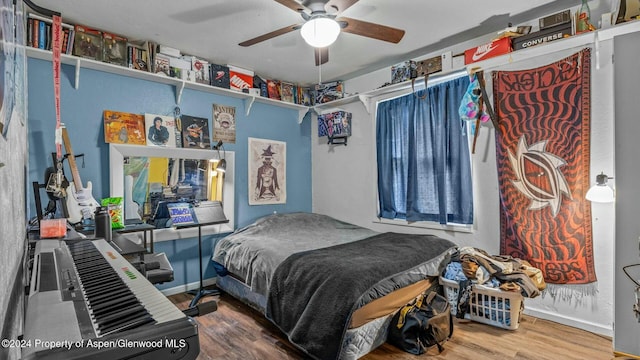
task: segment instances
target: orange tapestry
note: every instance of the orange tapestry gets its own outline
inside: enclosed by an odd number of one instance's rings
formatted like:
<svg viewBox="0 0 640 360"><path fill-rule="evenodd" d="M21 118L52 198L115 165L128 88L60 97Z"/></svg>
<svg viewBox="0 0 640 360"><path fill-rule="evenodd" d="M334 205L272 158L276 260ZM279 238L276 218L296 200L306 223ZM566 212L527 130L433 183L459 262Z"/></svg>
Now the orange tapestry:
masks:
<svg viewBox="0 0 640 360"><path fill-rule="evenodd" d="M542 271L546 282L557 284L584 284L596 281L593 255L591 211L590 204L585 198L590 182L589 170L590 158L590 49L585 49L569 57L549 65L534 69L518 71L499 71L493 73L494 102L499 126L496 132L496 147L501 214L501 253L526 260Z"/></svg>

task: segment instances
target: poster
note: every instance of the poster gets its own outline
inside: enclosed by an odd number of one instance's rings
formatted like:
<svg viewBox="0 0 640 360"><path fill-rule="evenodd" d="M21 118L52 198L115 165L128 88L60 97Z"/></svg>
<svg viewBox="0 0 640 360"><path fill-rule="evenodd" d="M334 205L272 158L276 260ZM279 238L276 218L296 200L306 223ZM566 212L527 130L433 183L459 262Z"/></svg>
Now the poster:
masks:
<svg viewBox="0 0 640 360"><path fill-rule="evenodd" d="M248 183L249 205L283 204L286 203L286 143L281 141L253 138L248 138L248 154L249 158L248 165Z"/></svg>
<svg viewBox="0 0 640 360"><path fill-rule="evenodd" d="M236 119L235 117L236 111L235 107L213 104L213 141L216 142L221 141L224 143L235 143L236 135Z"/></svg>

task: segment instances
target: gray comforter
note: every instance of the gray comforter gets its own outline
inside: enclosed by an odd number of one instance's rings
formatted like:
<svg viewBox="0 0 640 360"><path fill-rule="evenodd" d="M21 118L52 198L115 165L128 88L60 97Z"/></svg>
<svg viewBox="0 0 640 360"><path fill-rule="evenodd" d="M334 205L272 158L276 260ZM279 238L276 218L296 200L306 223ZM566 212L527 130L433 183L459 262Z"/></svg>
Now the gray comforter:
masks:
<svg viewBox="0 0 640 360"><path fill-rule="evenodd" d="M277 214L264 217L224 238L219 240L214 249L213 260L222 265L231 273L241 278L254 292L267 296L271 280L276 268L288 257L295 253L338 245L363 239L378 234L371 230L337 220L325 215L305 213L292 213L290 214Z"/></svg>
<svg viewBox="0 0 640 360"><path fill-rule="evenodd" d="M427 264L432 267L431 275L437 275L448 260L455 244L447 240L431 235L419 235L392 233L383 233L355 242L295 254L289 257L276 269L268 296L266 317L288 335L289 340L315 359L338 359L344 335L348 328L353 311L372 300L424 279L424 275L413 271Z"/></svg>

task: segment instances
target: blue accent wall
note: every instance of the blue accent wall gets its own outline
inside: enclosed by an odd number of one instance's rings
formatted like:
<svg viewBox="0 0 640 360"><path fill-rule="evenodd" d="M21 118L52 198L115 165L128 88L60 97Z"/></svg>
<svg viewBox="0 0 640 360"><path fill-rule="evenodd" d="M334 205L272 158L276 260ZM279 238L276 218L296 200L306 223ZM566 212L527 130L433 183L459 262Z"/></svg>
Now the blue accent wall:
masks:
<svg viewBox="0 0 640 360"><path fill-rule="evenodd" d="M302 211L310 212L312 208L311 183L311 125L308 119L298 125L299 111L256 102L251 109L251 113L246 117L244 100L185 88L182 95L180 109L182 114L208 118L212 130L212 106L217 104L236 107L236 144L225 144L226 151L235 151L235 211L236 227L241 227L275 211L282 213ZM109 196L109 158L108 144L104 143L103 110L111 110L142 114L147 113L166 115L173 114L176 99L174 86L84 68L80 70L78 89L74 89L75 66L62 65L61 80L61 121L66 124L74 154L85 154L77 161L81 178L85 186L91 181L93 188L92 194L96 200ZM34 181L43 182L45 169L52 165L51 153L55 151L55 115L52 70L52 62L30 58L28 62L28 139L29 143L28 184ZM248 206L248 137L252 137L283 141L287 143L287 204ZM155 252L166 252L174 268L176 280L158 287L169 288L198 280L198 239L183 239L156 243ZM203 239L203 265L206 269L205 278L213 277L215 273L209 264L212 249L218 236L209 236ZM33 192L29 185L30 217L35 216ZM65 174L70 178L70 171L65 164Z"/></svg>

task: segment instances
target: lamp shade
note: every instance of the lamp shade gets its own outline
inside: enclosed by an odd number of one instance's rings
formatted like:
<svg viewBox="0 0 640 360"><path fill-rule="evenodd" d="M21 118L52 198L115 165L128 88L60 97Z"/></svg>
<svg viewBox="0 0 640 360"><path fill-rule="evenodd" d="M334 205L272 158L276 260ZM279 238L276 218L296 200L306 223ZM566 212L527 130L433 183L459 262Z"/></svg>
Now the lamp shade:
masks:
<svg viewBox="0 0 640 360"><path fill-rule="evenodd" d="M223 157L218 163L215 170L217 171L224 172L226 171L226 161Z"/></svg>
<svg viewBox="0 0 640 360"><path fill-rule="evenodd" d="M588 191L586 195L586 199L594 202L605 203L609 203L614 201L614 190L605 184L603 185L595 185L591 187Z"/></svg>
<svg viewBox="0 0 640 360"><path fill-rule="evenodd" d="M309 20L303 25L300 32L303 38L310 46L318 48L326 47L332 44L337 38L340 32L340 25L333 19L325 17L317 17Z"/></svg>
<svg viewBox="0 0 640 360"><path fill-rule="evenodd" d="M596 176L596 184L591 187L588 191L585 197L589 200L593 202L608 203L613 202L615 198L613 189L606 184L609 178L606 174L602 173Z"/></svg>

